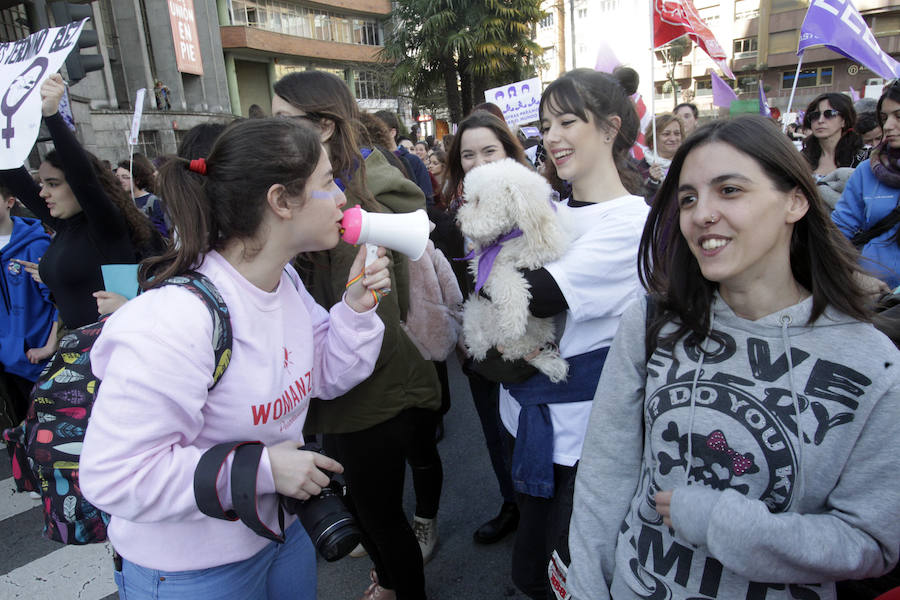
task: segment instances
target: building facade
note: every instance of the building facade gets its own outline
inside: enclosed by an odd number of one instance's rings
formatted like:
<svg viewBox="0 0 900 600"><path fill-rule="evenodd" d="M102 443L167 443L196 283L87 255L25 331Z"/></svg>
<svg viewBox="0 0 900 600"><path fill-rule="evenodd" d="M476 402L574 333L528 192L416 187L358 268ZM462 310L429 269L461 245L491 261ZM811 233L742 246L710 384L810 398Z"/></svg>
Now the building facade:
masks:
<svg viewBox="0 0 900 600"><path fill-rule="evenodd" d="M220 30L233 113L246 116L251 105L256 104L268 114L271 101L272 87L278 79L291 72L313 69L335 73L346 80L363 110L385 109L403 113L409 121L409 108L398 104L397 99L391 97L388 84L389 68L380 61L379 54L384 42L384 27L391 9L390 0L336 0L321 2L291 2L283 0L218 0Z"/></svg>
<svg viewBox="0 0 900 600"><path fill-rule="evenodd" d="M295 70L318 69L333 72L346 80L364 110L396 110L410 122L410 108L391 98L387 83L388 70L377 57L384 40L384 26L391 9L389 0L339 0L312 2L277 0L100 0L79 3L90 7L91 19L85 27L96 30L100 41L98 50L85 49L83 53L99 52L103 57L104 68L69 86L77 134L87 149L114 164L130 155L127 140L138 90L146 89L139 138L134 150L152 158L174 153L185 132L198 123L231 121L236 116L246 116L254 103L266 114L270 112L273 84L282 76ZM46 27L56 26L50 8L53 0L0 1L0 41L14 41ZM34 166L50 145L40 142L30 161Z"/></svg>
<svg viewBox="0 0 900 600"><path fill-rule="evenodd" d="M548 15L537 27L535 39L544 49L544 67L540 74L545 85L564 71L576 67L594 67L603 56L612 53L619 62L634 68L641 74L641 92L647 100L652 93L656 113L670 111L677 102L688 101L698 104L702 116L712 117L728 111L712 105L711 73L716 66L695 44L689 53L674 64L667 65L658 54L651 52L651 0L546 0L542 6ZM762 82L770 106L786 111L798 60L796 52L800 28L810 0L694 0L694 6L728 54L728 61L736 77L733 84L741 100L758 99L758 81ZM808 49L803 58L793 108L803 110L811 99L824 92L849 92L851 87L861 95L879 93L882 79L861 65L823 47ZM896 58L900 55L900 5L894 0L854 0L854 4L867 22L881 48ZM673 88L666 75L670 67L677 85Z"/></svg>
<svg viewBox="0 0 900 600"><path fill-rule="evenodd" d="M809 0L696 0L695 4L701 16L730 55L729 63L737 79L733 83L739 99L752 101L757 98L761 81L770 106L786 113L798 64L797 50L801 25L809 6ZM879 96L884 82L880 76L858 63L823 47L805 50L797 79L797 87L791 111L804 110L809 102L821 93L830 92L850 93L851 88L861 95ZM694 101L705 115L713 115L728 111L712 105L712 88L709 74L715 65L697 47L676 66L677 87L675 94L679 101ZM855 0L854 5L860 12L882 49L896 58L900 55L900 6L894 0ZM672 89L660 74L665 68L657 61L656 96L658 108L672 109Z"/></svg>

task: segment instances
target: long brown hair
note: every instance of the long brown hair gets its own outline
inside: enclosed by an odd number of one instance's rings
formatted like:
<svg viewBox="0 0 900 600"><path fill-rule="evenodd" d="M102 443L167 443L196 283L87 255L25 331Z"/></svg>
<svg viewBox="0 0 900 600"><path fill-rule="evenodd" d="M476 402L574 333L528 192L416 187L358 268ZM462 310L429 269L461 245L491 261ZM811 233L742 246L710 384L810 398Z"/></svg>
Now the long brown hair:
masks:
<svg viewBox="0 0 900 600"><path fill-rule="evenodd" d="M554 114L571 113L587 123L589 111L593 116L596 126L613 126L609 117L618 116L621 122L613 141L612 156L622 184L631 194L640 194L643 186L641 178L630 160L629 152L637 139L640 123L634 105L620 82L613 76L584 68L579 68L565 73L549 85L542 94L539 110L542 117L548 110ZM549 180L556 176L556 168L551 159L545 162Z"/></svg>
<svg viewBox="0 0 900 600"><path fill-rule="evenodd" d="M813 305L809 323L814 322L830 306L858 320L869 321L871 317L864 293L854 275L860 271L857 252L831 221L830 210L819 195L808 164L774 122L760 115L745 115L732 120L715 121L699 128L677 150L665 179L650 210L639 247L638 272L642 283L658 300L660 309L649 330L651 340L666 322L675 321L679 328L665 341L673 341L691 332L701 340L708 335L712 299L718 284L703 277L699 265L680 230L677 194L681 172L687 156L698 147L715 142L725 143L756 161L779 191L785 192L798 188L809 202L808 212L794 226L790 243L790 262L793 278L812 293Z"/></svg>
<svg viewBox="0 0 900 600"><path fill-rule="evenodd" d="M469 129L485 128L489 130L496 136L503 147L507 157L512 158L524 165L531 166L525 157L521 144L511 132L505 122L489 112L484 110L475 110L460 123L446 156L446 170L444 190L444 204L448 206L456 197L466 173L464 172L461 161L461 149L463 134Z"/></svg>
<svg viewBox="0 0 900 600"><path fill-rule="evenodd" d="M288 74L275 83L274 92L285 101L306 113L306 120L316 123L328 118L334 125L334 130L329 140L325 142L336 178L338 178L357 195L361 196L363 208L377 211L377 203L365 185L366 179L365 162L360 151L360 144L358 139L360 111L345 81L336 75L322 71L310 70Z"/></svg>
<svg viewBox="0 0 900 600"><path fill-rule="evenodd" d="M232 239L251 239L258 233L265 213L267 192L272 185L281 183L290 196L301 196L322 152L318 132L299 121L279 118L260 118L240 121L228 127L217 139L207 159L205 176L189 169L190 161L174 156L161 169L159 175L160 188L178 236L178 245L172 245L164 255L143 262L140 271L140 284L145 290L160 285L163 281L197 266L207 251L223 249Z"/></svg>
<svg viewBox="0 0 900 600"><path fill-rule="evenodd" d="M834 92L828 92L818 96L810 102L804 114L803 125L805 129L812 129L811 112L818 110L818 106L821 101L827 100L833 109L837 111L844 120L842 135L835 148L834 162L837 167L849 167L854 166L863 147L862 138L854 129L857 117L852 101L846 94ZM822 152L822 148L818 138L811 134L803 142L802 153L813 169L817 168Z"/></svg>
<svg viewBox="0 0 900 600"><path fill-rule="evenodd" d="M145 256L161 250L164 244L163 240L148 217L135 206L130 197L124 190L113 172L93 154L85 151L90 161L92 169L104 192L113 202L125 219L131 241L136 253ZM65 169L57 151L52 149L43 159L54 167L65 173Z"/></svg>

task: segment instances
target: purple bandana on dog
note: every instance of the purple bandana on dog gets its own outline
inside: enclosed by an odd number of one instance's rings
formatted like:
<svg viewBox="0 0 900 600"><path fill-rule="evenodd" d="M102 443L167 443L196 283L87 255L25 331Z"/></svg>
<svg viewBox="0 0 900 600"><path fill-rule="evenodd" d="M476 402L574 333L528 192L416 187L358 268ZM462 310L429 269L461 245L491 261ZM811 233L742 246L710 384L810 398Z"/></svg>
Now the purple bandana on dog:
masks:
<svg viewBox="0 0 900 600"><path fill-rule="evenodd" d="M504 242L514 239L523 235L521 229L515 228L486 247L478 254L478 273L475 285L475 293L477 294L484 285L491 271L494 262L501 249ZM474 249L466 256L456 260L472 260L476 255Z"/></svg>

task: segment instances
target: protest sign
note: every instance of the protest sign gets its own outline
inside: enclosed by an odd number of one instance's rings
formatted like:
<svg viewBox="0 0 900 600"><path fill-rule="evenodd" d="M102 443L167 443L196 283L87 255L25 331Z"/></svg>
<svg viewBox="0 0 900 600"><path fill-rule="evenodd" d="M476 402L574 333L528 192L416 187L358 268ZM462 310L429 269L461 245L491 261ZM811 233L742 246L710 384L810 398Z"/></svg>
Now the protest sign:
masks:
<svg viewBox="0 0 900 600"><path fill-rule="evenodd" d="M146 88L141 88L136 91L135 107L128 142L130 146L137 145L138 141L144 101L146 92Z"/></svg>
<svg viewBox="0 0 900 600"><path fill-rule="evenodd" d="M41 30L23 39L14 42L0 43L0 121L0 169L12 169L22 165L33 147L38 135L41 119L40 87L47 78L59 70L70 52L75 47L86 19L65 26Z"/></svg>
<svg viewBox="0 0 900 600"><path fill-rule="evenodd" d="M533 78L490 89L484 92L486 102L492 103L500 107L507 123L511 128L519 124L539 120L539 105L542 88L540 78Z"/></svg>
<svg viewBox="0 0 900 600"><path fill-rule="evenodd" d="M199 75L203 75L203 68L200 50L194 9L193 0L167 0L174 45L176 52L176 65L179 72Z"/></svg>

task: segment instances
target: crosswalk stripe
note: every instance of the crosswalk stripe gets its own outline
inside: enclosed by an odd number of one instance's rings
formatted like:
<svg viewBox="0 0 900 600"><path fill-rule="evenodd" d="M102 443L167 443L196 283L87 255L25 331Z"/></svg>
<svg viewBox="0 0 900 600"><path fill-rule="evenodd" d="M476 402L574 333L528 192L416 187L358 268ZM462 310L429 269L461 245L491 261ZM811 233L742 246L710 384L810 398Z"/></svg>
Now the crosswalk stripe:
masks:
<svg viewBox="0 0 900 600"><path fill-rule="evenodd" d="M38 500L33 500L28 493L17 493L15 483L13 478L0 480L0 521L29 510L40 505Z"/></svg>
<svg viewBox="0 0 900 600"><path fill-rule="evenodd" d="M67 598L82 600L99 600L115 592L116 586L114 581L111 550L107 544L93 544L84 546L65 546L6 574L0 577L0 596L6 600L30 600L36 598Z"/></svg>

